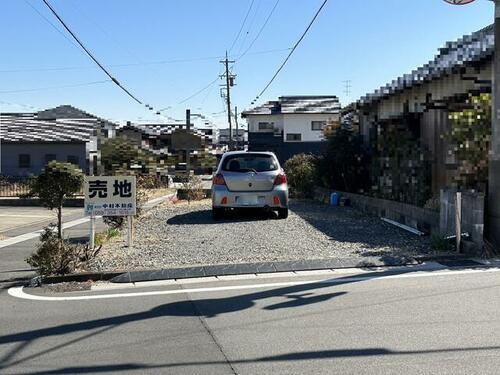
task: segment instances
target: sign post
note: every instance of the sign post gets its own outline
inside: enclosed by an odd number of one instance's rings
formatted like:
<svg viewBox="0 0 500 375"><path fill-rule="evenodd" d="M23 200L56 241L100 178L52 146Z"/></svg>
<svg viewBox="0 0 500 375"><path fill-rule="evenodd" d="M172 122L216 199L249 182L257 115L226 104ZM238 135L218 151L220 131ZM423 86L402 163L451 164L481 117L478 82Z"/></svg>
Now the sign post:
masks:
<svg viewBox="0 0 500 375"><path fill-rule="evenodd" d="M85 215L90 216L91 227L90 228L90 246L94 248L95 230L95 216L127 216L128 231L127 238L127 246L132 247L132 216L136 215L136 176L86 176L84 184L85 202L84 201Z"/></svg>

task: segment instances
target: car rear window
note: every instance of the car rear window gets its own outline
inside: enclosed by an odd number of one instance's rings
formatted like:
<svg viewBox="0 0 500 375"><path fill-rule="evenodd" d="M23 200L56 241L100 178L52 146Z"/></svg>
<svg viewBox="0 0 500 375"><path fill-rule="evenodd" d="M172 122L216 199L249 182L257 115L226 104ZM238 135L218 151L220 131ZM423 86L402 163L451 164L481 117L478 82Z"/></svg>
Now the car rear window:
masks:
<svg viewBox="0 0 500 375"><path fill-rule="evenodd" d="M274 171L278 169L278 162L272 155L244 153L246 154L238 154L229 156L224 159L223 164L221 169L224 171L239 172L252 172L250 171L259 172Z"/></svg>

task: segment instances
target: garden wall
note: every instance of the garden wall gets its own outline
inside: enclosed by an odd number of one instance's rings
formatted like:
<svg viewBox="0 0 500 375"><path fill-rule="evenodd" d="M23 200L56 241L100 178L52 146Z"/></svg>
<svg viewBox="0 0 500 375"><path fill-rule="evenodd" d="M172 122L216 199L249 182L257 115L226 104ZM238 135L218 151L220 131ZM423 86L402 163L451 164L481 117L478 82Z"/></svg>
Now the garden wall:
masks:
<svg viewBox="0 0 500 375"><path fill-rule="evenodd" d="M336 191L343 197L349 198L351 206L365 213L393 220L428 234L439 234L440 230L440 216L439 212L434 211L394 201L375 198L357 194ZM330 195L335 191L319 187L315 187L315 199L319 200L325 203L329 203Z"/></svg>

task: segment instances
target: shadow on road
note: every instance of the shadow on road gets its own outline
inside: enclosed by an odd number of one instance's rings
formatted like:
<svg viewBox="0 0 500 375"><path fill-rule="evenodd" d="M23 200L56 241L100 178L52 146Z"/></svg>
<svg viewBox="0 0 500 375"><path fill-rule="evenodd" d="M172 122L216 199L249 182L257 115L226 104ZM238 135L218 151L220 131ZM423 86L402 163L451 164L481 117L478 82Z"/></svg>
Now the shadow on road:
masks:
<svg viewBox="0 0 500 375"><path fill-rule="evenodd" d="M209 318L228 313L241 311L254 307L257 301L270 299L278 297L286 298L285 302L272 303L262 307L263 310L276 310L288 308L294 308L323 302L346 295L346 291L340 291L318 295L312 292L320 289L367 280L371 278L378 278L389 275L397 275L413 273L417 269L406 268L387 272L371 272L363 274L361 279L350 276L310 283L295 285L229 297L217 298L197 299L193 301L188 299L157 306L151 310L80 322L61 325L0 336L0 346L9 344L18 343L0 358L0 370L5 369L56 350L129 323L173 316ZM17 355L33 342L40 339L53 336L60 336L80 332L87 332L91 332L68 342L61 342L56 346L20 359L14 359ZM126 365L80 368L75 367L49 371L53 374L68 373L100 372L137 369L134 364ZM394 354L381 352L333 351L329 352L312 352L309 356L320 355L324 357L331 356L362 355L371 355ZM383 304L418 298L425 298L454 293L449 291L435 293L417 297L411 296L401 299L388 301L374 304ZM287 360L286 356L260 358L253 361ZM289 354L289 360L306 359L304 353ZM211 364L212 363L188 363L169 365L165 367ZM393 352L397 354L416 354L419 352ZM457 293L463 293L465 289L461 288ZM48 372L35 372L32 374L43 374ZM148 369L148 365L137 365ZM449 349L453 350L467 350L465 349ZM498 288L498 284L491 287ZM470 288L469 291L479 288ZM478 289L484 290L484 287Z"/></svg>
<svg viewBox="0 0 500 375"><path fill-rule="evenodd" d="M299 361L322 360L359 357L380 357L421 355L447 353L459 353L489 351L498 351L500 346L485 346L481 347L448 348L424 350L394 350L382 348L344 349L318 351L296 352L279 355L240 360L231 360L230 364L245 364L288 361ZM223 365L228 363L224 361L199 361L197 362L187 362L149 365L141 363L131 363L104 365L69 367L61 368L48 371L39 371L24 374L28 375L65 374L78 374L118 372L144 370L149 370L187 367L192 366L200 366Z"/></svg>

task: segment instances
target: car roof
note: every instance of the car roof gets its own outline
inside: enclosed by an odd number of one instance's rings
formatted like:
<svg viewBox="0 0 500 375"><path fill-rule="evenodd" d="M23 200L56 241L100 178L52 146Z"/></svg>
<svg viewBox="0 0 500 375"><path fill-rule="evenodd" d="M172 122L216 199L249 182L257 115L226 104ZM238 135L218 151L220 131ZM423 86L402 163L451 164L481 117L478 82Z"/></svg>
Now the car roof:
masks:
<svg viewBox="0 0 500 375"><path fill-rule="evenodd" d="M273 152L267 151L229 151L225 153L224 152L223 157L234 155L243 154L259 154L272 156L276 156Z"/></svg>

